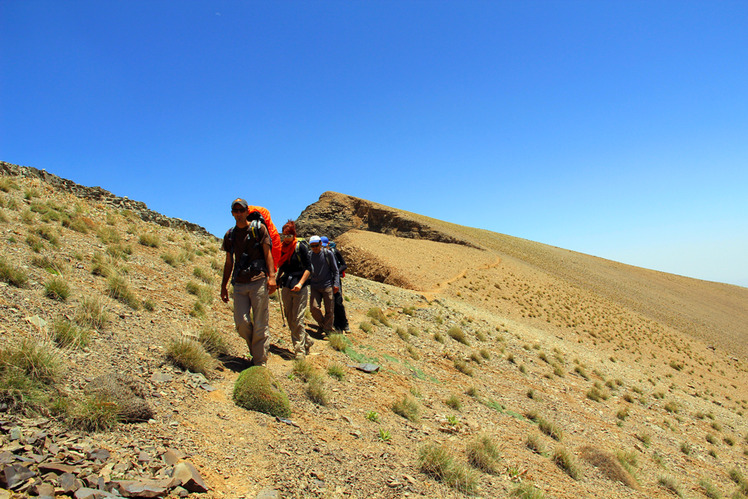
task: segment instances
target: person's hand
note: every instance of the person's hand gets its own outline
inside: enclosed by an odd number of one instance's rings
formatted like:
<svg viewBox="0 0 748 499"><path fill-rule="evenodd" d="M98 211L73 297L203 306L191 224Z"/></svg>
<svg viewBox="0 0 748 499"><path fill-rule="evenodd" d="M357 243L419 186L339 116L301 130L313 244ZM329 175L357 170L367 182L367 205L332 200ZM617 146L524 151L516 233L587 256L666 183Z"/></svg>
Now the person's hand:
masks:
<svg viewBox="0 0 748 499"><path fill-rule="evenodd" d="M268 277L267 285L268 289L268 294L270 295L272 294L276 291L277 287L275 276L271 277Z"/></svg>
<svg viewBox="0 0 748 499"><path fill-rule="evenodd" d="M291 291L296 293L300 291L302 287L302 285L300 284L298 284L294 286Z"/></svg>
<svg viewBox="0 0 748 499"><path fill-rule="evenodd" d="M227 287L222 287L221 290L221 298L224 303L228 303L229 300L228 291Z"/></svg>

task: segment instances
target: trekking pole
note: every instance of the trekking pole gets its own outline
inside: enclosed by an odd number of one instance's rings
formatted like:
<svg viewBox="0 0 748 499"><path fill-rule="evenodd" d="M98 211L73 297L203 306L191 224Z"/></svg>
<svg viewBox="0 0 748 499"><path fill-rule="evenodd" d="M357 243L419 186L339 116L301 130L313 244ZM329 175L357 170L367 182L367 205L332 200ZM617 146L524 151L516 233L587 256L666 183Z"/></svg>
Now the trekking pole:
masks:
<svg viewBox="0 0 748 499"><path fill-rule="evenodd" d="M281 292L281 288L277 287L276 291L278 294L278 301L282 318L282 323L284 327L286 327L285 316L283 308L282 297Z"/></svg>

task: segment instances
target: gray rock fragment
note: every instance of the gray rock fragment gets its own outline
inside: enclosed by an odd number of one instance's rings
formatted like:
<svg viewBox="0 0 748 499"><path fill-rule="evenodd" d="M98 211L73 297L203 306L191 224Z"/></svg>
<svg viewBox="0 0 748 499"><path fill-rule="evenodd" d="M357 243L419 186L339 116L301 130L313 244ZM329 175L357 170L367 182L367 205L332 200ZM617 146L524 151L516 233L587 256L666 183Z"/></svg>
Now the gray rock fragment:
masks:
<svg viewBox="0 0 748 499"><path fill-rule="evenodd" d="M25 481L37 475L37 473L25 466L20 464L13 464L5 467L0 473L0 486L10 489L18 487Z"/></svg>

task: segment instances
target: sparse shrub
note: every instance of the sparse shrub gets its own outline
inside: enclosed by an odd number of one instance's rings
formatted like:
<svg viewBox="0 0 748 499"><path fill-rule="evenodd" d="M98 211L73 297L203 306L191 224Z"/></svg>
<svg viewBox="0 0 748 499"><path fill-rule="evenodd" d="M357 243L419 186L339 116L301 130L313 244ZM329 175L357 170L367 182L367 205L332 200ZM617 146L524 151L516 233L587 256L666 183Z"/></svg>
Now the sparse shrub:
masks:
<svg viewBox="0 0 748 499"><path fill-rule="evenodd" d="M527 448L531 450L537 454L541 455L545 454L546 450L545 446L542 441L539 435L532 434L527 436L525 444Z"/></svg>
<svg viewBox="0 0 748 499"><path fill-rule="evenodd" d="M382 428L379 428L378 433L379 431L379 438L378 436L379 441L383 442L387 442L391 441L391 432Z"/></svg>
<svg viewBox="0 0 748 499"><path fill-rule="evenodd" d="M464 332L460 327L455 325L449 328L448 332L446 333L456 341L465 345L469 345L469 342Z"/></svg>
<svg viewBox="0 0 748 499"><path fill-rule="evenodd" d="M197 278L207 284L211 284L213 281L213 277L211 274L200 267L195 267L193 270L193 275Z"/></svg>
<svg viewBox="0 0 748 499"><path fill-rule="evenodd" d="M132 254L132 247L128 245L129 246L124 246L120 244L110 244L106 249L106 254L111 257L112 261L122 260L123 261L127 261L129 256Z"/></svg>
<svg viewBox="0 0 748 499"><path fill-rule="evenodd" d="M222 334L214 327L207 326L202 328L198 336L198 340L203 346L207 352L214 356L228 355L228 345Z"/></svg>
<svg viewBox="0 0 748 499"><path fill-rule="evenodd" d="M408 341L409 339L409 335L408 333L405 329L401 327L397 327L396 330L396 334L404 341Z"/></svg>
<svg viewBox="0 0 748 499"><path fill-rule="evenodd" d="M144 246L155 248L160 247L160 240L157 234L153 233L148 233L139 235L139 243Z"/></svg>
<svg viewBox="0 0 748 499"><path fill-rule="evenodd" d="M680 448L681 452L685 455L690 455L692 452L693 448L690 443L686 442L682 442L684 443L681 443Z"/></svg>
<svg viewBox="0 0 748 499"><path fill-rule="evenodd" d="M186 291L191 294L194 295L198 295L200 290L200 285L194 282L195 281L191 281L186 284Z"/></svg>
<svg viewBox="0 0 748 499"><path fill-rule="evenodd" d="M733 467L729 472L729 476L731 480L737 484L740 490L743 495L748 495L748 482L739 470Z"/></svg>
<svg viewBox="0 0 748 499"><path fill-rule="evenodd" d="M412 345L408 344L410 345L407 345L406 350L411 357L415 360L419 360L421 359L421 355L419 351Z"/></svg>
<svg viewBox="0 0 748 499"><path fill-rule="evenodd" d="M445 342L445 338L441 333L437 332L433 335L434 340L440 343L444 344Z"/></svg>
<svg viewBox="0 0 748 499"><path fill-rule="evenodd" d="M489 473L498 473L499 451L494 441L488 435L482 435L467 445L466 451L468 462L476 468Z"/></svg>
<svg viewBox="0 0 748 499"><path fill-rule="evenodd" d="M617 459L608 453L592 446L586 446L581 449L581 457L601 472L603 476L611 480L620 482L625 485L632 488L637 488L637 483L633 474L636 463L636 455L632 452L617 452Z"/></svg>
<svg viewBox="0 0 748 499"><path fill-rule="evenodd" d="M451 395L445 402L446 405L456 410L461 410L462 406L462 404L459 398L455 395Z"/></svg>
<svg viewBox="0 0 748 499"><path fill-rule="evenodd" d="M557 441L561 441L563 434L560 428L554 423L548 421L542 418L538 418L537 421L540 431Z"/></svg>
<svg viewBox="0 0 748 499"><path fill-rule="evenodd" d="M103 329L108 323L110 319L102 301L97 297L84 297L81 301L75 316L75 321L79 324L86 325L95 329Z"/></svg>
<svg viewBox="0 0 748 499"><path fill-rule="evenodd" d="M28 280L27 274L23 271L11 265L2 257L0 257L0 281L2 281L19 288L25 287Z"/></svg>
<svg viewBox="0 0 748 499"><path fill-rule="evenodd" d="M116 402L104 396L98 394L87 397L76 405L72 411L69 418L72 425L77 428L90 432L108 431L115 427L118 422L118 406Z"/></svg>
<svg viewBox="0 0 748 499"><path fill-rule="evenodd" d="M344 334L335 333L328 336L328 341L330 345L333 349L337 351L344 352L348 346L348 340Z"/></svg>
<svg viewBox="0 0 748 499"><path fill-rule="evenodd" d="M101 276L107 278L115 274L116 268L110 260L105 259L103 255L99 253L97 253L92 260L93 264L92 263L91 274Z"/></svg>
<svg viewBox="0 0 748 499"><path fill-rule="evenodd" d="M60 359L49 343L39 342L25 338L15 345L3 350L0 365L4 369L12 368L21 372L32 380L49 385L55 383L60 375L61 363Z"/></svg>
<svg viewBox="0 0 748 499"><path fill-rule="evenodd" d="M143 308L148 311L151 312L155 310L155 304L151 299L147 299L143 301Z"/></svg>
<svg viewBox="0 0 748 499"><path fill-rule="evenodd" d="M618 461L629 474L634 478L636 477L636 469L638 466L638 458L636 453L632 451L627 451L620 450L616 452L616 457Z"/></svg>
<svg viewBox="0 0 748 499"><path fill-rule="evenodd" d="M680 405L673 401L669 401L664 407L667 412L676 414L680 412Z"/></svg>
<svg viewBox="0 0 748 499"><path fill-rule="evenodd" d="M711 483L708 479L703 479L699 481L699 484L702 488L706 497L712 499L718 499L722 498L722 493L717 489L715 485Z"/></svg>
<svg viewBox="0 0 748 499"><path fill-rule="evenodd" d="M181 337L171 341L166 348L166 358L176 366L182 369L208 376L215 367L215 361L212 357L199 342L187 337Z"/></svg>
<svg viewBox="0 0 748 499"><path fill-rule="evenodd" d="M619 420L624 421L629 417L629 411L627 407L624 407L617 412L616 416Z"/></svg>
<svg viewBox="0 0 748 499"><path fill-rule="evenodd" d="M47 256L34 256L31 260L32 265L41 268L45 270L49 273L55 275L61 275L64 266L53 259Z"/></svg>
<svg viewBox="0 0 748 499"><path fill-rule="evenodd" d="M115 244L121 242L121 237L118 231L113 227L101 227L97 232L97 236L103 244Z"/></svg>
<svg viewBox="0 0 748 499"><path fill-rule="evenodd" d="M455 458L453 454L447 447L429 443L419 450L419 464L422 471L427 474L439 480L461 492L468 494L472 493L477 487L477 477L473 471L460 464L455 462Z"/></svg>
<svg viewBox="0 0 748 499"><path fill-rule="evenodd" d="M545 499L545 495L542 491L538 489L530 482L523 482L514 489L511 493L512 497L518 497L521 499Z"/></svg>
<svg viewBox="0 0 748 499"><path fill-rule="evenodd" d="M342 382L345 378L345 370L343 365L339 363L333 363L328 366L327 372L329 376Z"/></svg>
<svg viewBox="0 0 748 499"><path fill-rule="evenodd" d="M59 246L59 241L55 233L52 228L46 225L37 228L35 233L43 239L49 242L51 245L56 247Z"/></svg>
<svg viewBox="0 0 748 499"><path fill-rule="evenodd" d="M26 242L34 253L40 253L44 248L44 242L33 234L29 234L26 238Z"/></svg>
<svg viewBox="0 0 748 499"><path fill-rule="evenodd" d="M363 332L368 334L369 332L370 334L373 329L373 325L369 322L360 322L359 327Z"/></svg>
<svg viewBox="0 0 748 499"><path fill-rule="evenodd" d="M325 387L324 382L322 377L318 375L310 376L306 389L307 395L312 402L318 405L325 406L329 405L329 398L330 396Z"/></svg>
<svg viewBox="0 0 748 499"><path fill-rule="evenodd" d="M291 415L291 408L286 394L267 368L258 366L253 366L243 371L239 376L234 386L233 399L237 405L246 409L269 414L277 417L286 418Z"/></svg>
<svg viewBox="0 0 748 499"><path fill-rule="evenodd" d="M609 394L605 391L600 388L596 383L586 394L587 398L596 402L600 402L602 400L606 400L609 398Z"/></svg>
<svg viewBox="0 0 748 499"><path fill-rule="evenodd" d="M390 327L391 324L381 309L377 307L373 307L368 310L366 316L373 320L380 323L385 326Z"/></svg>
<svg viewBox="0 0 748 499"><path fill-rule="evenodd" d="M373 411L369 411L365 416L367 420L374 422L379 422L379 416L377 412Z"/></svg>
<svg viewBox="0 0 748 499"><path fill-rule="evenodd" d="M10 410L22 412L30 415L47 411L55 397L55 384L59 377L61 368L61 362L53 347L45 343L41 343L28 339L23 340L0 349L0 402L7 405Z"/></svg>
<svg viewBox="0 0 748 499"><path fill-rule="evenodd" d="M420 405L416 400L409 395L406 394L400 399L394 402L392 406L393 412L413 422L417 422L420 417Z"/></svg>
<svg viewBox="0 0 748 499"><path fill-rule="evenodd" d="M474 371L464 360L457 358L453 362L455 368L462 373L472 377L474 375Z"/></svg>
<svg viewBox="0 0 748 499"><path fill-rule="evenodd" d="M86 329L82 328L66 319L60 318L53 323L52 329L54 342L59 346L64 348L68 347L77 348L82 348L87 346L90 340L90 332Z"/></svg>
<svg viewBox="0 0 748 499"><path fill-rule="evenodd" d="M292 372L300 379L305 382L309 381L317 375L316 371L310 361L306 359L299 359L294 361Z"/></svg>
<svg viewBox="0 0 748 499"><path fill-rule="evenodd" d="M202 303L198 300L196 301L195 301L192 308L189 313L190 316L197 318L204 318L206 314L205 309Z"/></svg>
<svg viewBox="0 0 748 499"><path fill-rule="evenodd" d="M651 444L651 438L649 434L647 433L643 433L641 434L637 434L636 437L639 441L641 441L643 445L647 448L649 448Z"/></svg>
<svg viewBox="0 0 748 499"><path fill-rule="evenodd" d="M573 455L566 449L562 447L559 447L553 452L552 459L555 464L572 478L578 480L581 476L581 472Z"/></svg>
<svg viewBox="0 0 748 499"><path fill-rule="evenodd" d="M7 193L13 190L17 190L18 187L14 180L8 177L0 178L0 191Z"/></svg>
<svg viewBox="0 0 748 499"><path fill-rule="evenodd" d="M161 259L166 263L171 266L176 268L179 262L179 260L177 256L170 252L168 252L160 255Z"/></svg>
<svg viewBox="0 0 748 499"><path fill-rule="evenodd" d="M589 380L589 376L584 367L580 366L576 366L574 370L574 372L586 380Z"/></svg>
<svg viewBox="0 0 748 499"><path fill-rule="evenodd" d="M140 307L140 301L130 287L128 281L122 275L114 274L107 279L107 291L109 296L127 305L134 310L138 310Z"/></svg>
<svg viewBox="0 0 748 499"><path fill-rule="evenodd" d="M667 489L679 497L683 497L680 484L671 476L667 475L659 476L658 482L661 486Z"/></svg>
<svg viewBox="0 0 748 499"><path fill-rule="evenodd" d="M70 287L64 279L60 277L52 277L45 285L45 296L58 301L66 301L70 294Z"/></svg>

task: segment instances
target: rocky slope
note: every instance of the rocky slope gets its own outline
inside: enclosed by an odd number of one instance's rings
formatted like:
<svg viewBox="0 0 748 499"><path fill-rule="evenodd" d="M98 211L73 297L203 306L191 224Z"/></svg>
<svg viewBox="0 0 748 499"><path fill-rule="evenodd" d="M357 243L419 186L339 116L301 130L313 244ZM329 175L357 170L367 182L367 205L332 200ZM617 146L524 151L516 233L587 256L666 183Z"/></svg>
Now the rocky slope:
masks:
<svg viewBox="0 0 748 499"><path fill-rule="evenodd" d="M132 207L79 194L86 191L6 163L0 175L0 249L6 264L28 276L25 284L0 283L0 348L5 349L24 339L40 343L59 358L64 368L56 384L71 399L81 398L96 378L114 374L134 379L153 413L147 421L123 423L108 431L84 432L57 414L19 414L7 406L0 429L0 460L7 485L17 497L55 493L59 497L103 497L106 493L209 497L505 497L516 491L554 497L716 497L715 492L740 498L741 476L748 474L748 370L744 353L724 350L733 337L746 342L740 327L711 334L710 341L666 318L680 305L682 321L694 316L721 331L717 310L732 310L738 318L747 308L743 289L660 275L504 236L452 225L340 195L325 194L299 218L305 237L316 231L337 238L358 273L385 283L350 275L343 280L352 330L342 352L318 336L307 363L323 375L322 394L310 397L310 386L295 371L288 334L274 301L271 305L272 352L268 367L291 399L292 417L285 421L239 408L232 401L233 384L246 364L246 346L234 333L230 307L218 300L219 241L188 225L160 223ZM230 350L206 376L180 370L167 360L168 345L177 338L195 337L208 328L223 335ZM89 346L59 348L50 342L57 321L76 318L91 301L101 303L106 320L91 328ZM434 444L466 470L451 482L418 460ZM468 464L483 436L495 444L501 458L480 470ZM115 299L101 264L123 277L134 300ZM71 289L67 300L50 299L46 286L53 277L62 277ZM708 293L704 311L689 297ZM357 369L363 362L379 366L373 374ZM658 302L655 290L674 282ZM8 474L23 468L33 475ZM645 311L663 309L662 318ZM478 249L455 241L472 241Z"/></svg>

